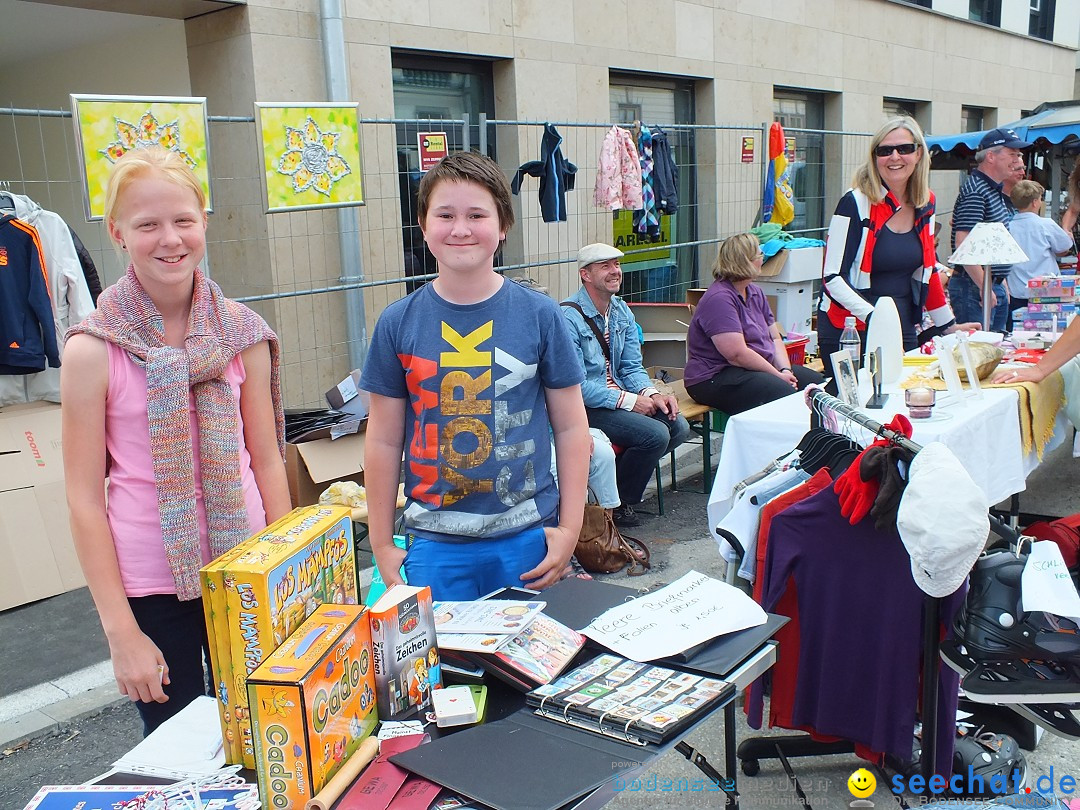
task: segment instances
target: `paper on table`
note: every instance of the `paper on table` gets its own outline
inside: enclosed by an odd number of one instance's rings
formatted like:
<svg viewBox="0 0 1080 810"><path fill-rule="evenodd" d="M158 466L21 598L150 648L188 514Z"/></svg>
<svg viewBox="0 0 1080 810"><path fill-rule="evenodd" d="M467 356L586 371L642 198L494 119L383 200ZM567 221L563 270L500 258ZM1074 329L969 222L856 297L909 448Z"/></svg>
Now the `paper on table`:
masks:
<svg viewBox="0 0 1080 810"><path fill-rule="evenodd" d="M1080 599L1058 545L1050 540L1032 543L1031 551L1022 573L1021 584L1022 606L1026 612L1040 611L1080 621Z"/></svg>
<svg viewBox="0 0 1080 810"><path fill-rule="evenodd" d="M581 633L624 657L639 661L647 661L674 655L724 634L764 624L767 619L765 611L747 595L737 588L692 570L668 586L610 609L592 621Z"/></svg>
<svg viewBox="0 0 1080 810"><path fill-rule="evenodd" d="M208 696L200 696L177 714L164 723L115 763L114 767L145 773L181 778L211 774L220 769L225 763L220 723L215 699Z"/></svg>

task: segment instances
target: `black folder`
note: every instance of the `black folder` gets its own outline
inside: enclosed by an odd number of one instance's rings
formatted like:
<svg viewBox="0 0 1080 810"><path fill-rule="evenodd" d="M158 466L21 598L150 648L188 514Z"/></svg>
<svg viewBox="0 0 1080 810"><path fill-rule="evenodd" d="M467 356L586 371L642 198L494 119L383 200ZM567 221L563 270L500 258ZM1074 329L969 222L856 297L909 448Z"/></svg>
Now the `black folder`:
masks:
<svg viewBox="0 0 1080 810"><path fill-rule="evenodd" d="M642 746L575 729L534 715L530 710L521 710L503 719L465 729L391 757L391 762L455 792L498 810L555 810L593 791L620 774L637 768L657 754L656 745Z"/></svg>

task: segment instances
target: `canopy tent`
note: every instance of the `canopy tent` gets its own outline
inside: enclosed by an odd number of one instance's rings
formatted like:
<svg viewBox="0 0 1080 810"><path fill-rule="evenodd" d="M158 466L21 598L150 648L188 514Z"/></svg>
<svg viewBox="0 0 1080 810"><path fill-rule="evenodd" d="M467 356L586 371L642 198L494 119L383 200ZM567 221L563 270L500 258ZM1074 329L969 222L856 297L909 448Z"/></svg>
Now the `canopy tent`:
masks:
<svg viewBox="0 0 1080 810"><path fill-rule="evenodd" d="M1029 115L1017 121L1001 126L1014 130L1020 138L1033 144L1032 148L1025 151L1029 175L1041 181L1046 188L1057 191L1058 205L1063 204L1060 195L1064 190L1065 180L1073 166L1074 159L1080 151L1080 100L1044 102ZM984 130L953 135L925 137L931 153L931 169L967 170L974 167L973 157L983 136L991 130ZM1057 206L1053 209L1057 218Z"/></svg>
<svg viewBox="0 0 1080 810"><path fill-rule="evenodd" d="M1047 102L1039 106L1032 114L1012 123L1001 125L1005 128L1013 129L1021 139L1031 142L1046 152L1050 146L1065 145L1075 142L1074 146L1080 146L1080 101ZM927 136L926 140L933 156L944 153L961 152L963 156L975 152L981 139L989 130L942 136Z"/></svg>

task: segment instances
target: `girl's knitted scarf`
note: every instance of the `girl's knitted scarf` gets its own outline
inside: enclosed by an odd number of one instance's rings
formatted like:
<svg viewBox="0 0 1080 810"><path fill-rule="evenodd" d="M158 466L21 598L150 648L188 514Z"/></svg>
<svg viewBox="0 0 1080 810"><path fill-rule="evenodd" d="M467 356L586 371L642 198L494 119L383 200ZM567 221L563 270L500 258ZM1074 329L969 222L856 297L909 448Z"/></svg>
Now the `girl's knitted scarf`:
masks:
<svg viewBox="0 0 1080 810"><path fill-rule="evenodd" d="M217 557L246 538L250 532L240 474L238 436L238 405L223 372L234 357L246 348L267 340L271 351L271 384L279 448L284 455L284 418L280 394L278 338L261 317L242 304L227 299L219 287L196 267L191 311L183 349L165 345L163 319L129 265L126 276L101 294L96 311L67 334L85 333L117 345L146 370L150 445L164 544L179 599L188 600L200 597L200 531L196 508L193 449L189 412L189 391L194 394L199 440L202 490L212 556Z"/></svg>

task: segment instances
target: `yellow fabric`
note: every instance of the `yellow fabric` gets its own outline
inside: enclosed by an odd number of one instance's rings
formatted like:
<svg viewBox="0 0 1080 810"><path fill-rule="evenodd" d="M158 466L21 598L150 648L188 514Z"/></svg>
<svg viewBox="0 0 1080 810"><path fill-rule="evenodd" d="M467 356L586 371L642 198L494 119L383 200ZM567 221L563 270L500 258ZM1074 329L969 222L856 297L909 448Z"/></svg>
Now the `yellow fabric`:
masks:
<svg viewBox="0 0 1080 810"><path fill-rule="evenodd" d="M1006 384L994 384L983 382L982 386L988 388L1011 388L1017 390L1019 397L1019 414L1023 451L1025 455L1035 448L1038 460L1042 460L1044 448L1052 436L1058 411L1064 404L1064 381L1060 372L1055 371L1039 383L1025 382ZM927 387L939 390L947 390L946 382L939 377L928 379L912 375L901 383L901 388Z"/></svg>

